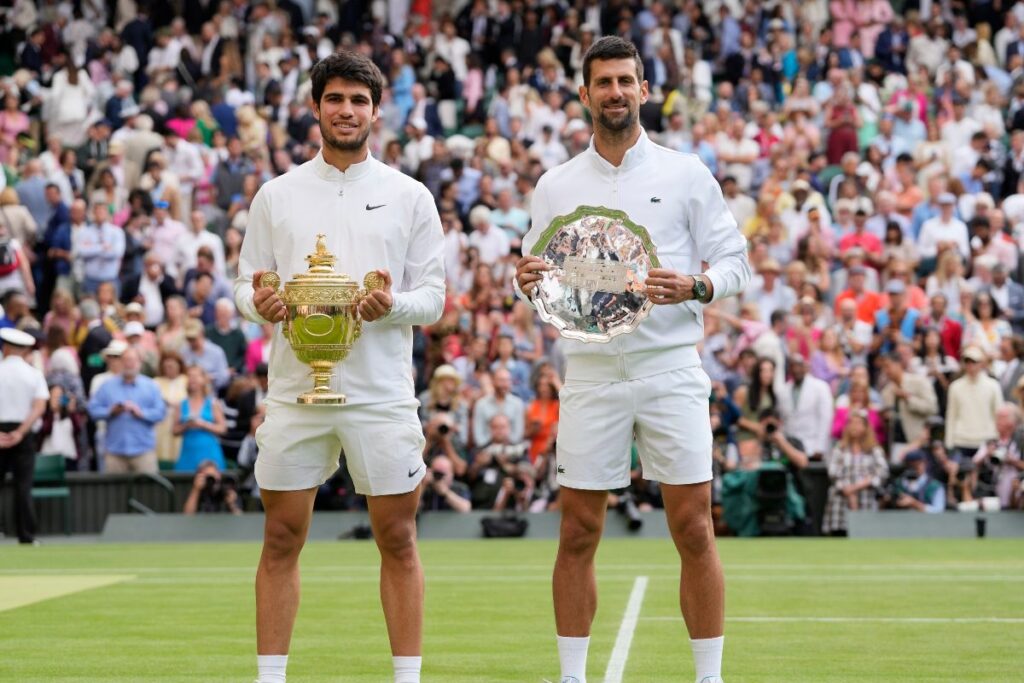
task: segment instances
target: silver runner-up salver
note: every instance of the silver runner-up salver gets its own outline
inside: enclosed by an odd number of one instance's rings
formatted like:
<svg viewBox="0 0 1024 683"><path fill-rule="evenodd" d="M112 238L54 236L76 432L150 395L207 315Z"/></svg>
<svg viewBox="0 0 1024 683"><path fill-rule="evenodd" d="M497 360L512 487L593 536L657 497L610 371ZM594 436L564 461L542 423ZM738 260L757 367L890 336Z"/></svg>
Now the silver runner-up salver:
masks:
<svg viewBox="0 0 1024 683"><path fill-rule="evenodd" d="M542 320L556 327L563 337L588 342L607 342L616 336L632 332L648 314L653 305L646 293L644 282L650 269L660 267L655 247L646 229L630 220L624 212L601 207L581 206L569 215L556 217L542 234L531 253L542 258L552 269L542 272L542 277L531 295Z"/></svg>

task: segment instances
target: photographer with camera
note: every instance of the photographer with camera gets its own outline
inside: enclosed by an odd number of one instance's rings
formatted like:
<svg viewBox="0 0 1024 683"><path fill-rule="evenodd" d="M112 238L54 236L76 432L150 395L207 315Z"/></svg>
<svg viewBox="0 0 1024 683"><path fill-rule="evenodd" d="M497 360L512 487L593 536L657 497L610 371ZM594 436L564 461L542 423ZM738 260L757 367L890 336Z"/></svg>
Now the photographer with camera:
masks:
<svg viewBox="0 0 1024 683"><path fill-rule="evenodd" d="M191 515L198 513L221 513L226 512L237 515L243 514L241 508L235 483L232 478L223 476L215 463L211 460L205 460L199 464L193 482L193 486L183 509L184 514Z"/></svg>
<svg viewBox="0 0 1024 683"><path fill-rule="evenodd" d="M492 437L489 443L477 451L469 467L467 478L472 490L473 509L490 509L494 508L507 478L516 478L516 467L522 463L529 464L527 453L527 442L513 440L510 420L503 414L496 414L490 419L488 427Z"/></svg>
<svg viewBox="0 0 1024 683"><path fill-rule="evenodd" d="M927 457L921 449L908 452L904 459L906 469L900 477L891 485L886 498L889 507L914 510L919 512L936 513L945 511L946 497L945 490L941 483L929 475Z"/></svg>
<svg viewBox="0 0 1024 683"><path fill-rule="evenodd" d="M429 463L436 457L443 456L449 460L455 477L464 478L468 468L466 449L452 415L446 412L435 412L425 426L425 433L426 441L424 449L424 460Z"/></svg>
<svg viewBox="0 0 1024 683"><path fill-rule="evenodd" d="M1001 508L1010 510L1013 506L1015 493L1019 490L1021 475L1024 470L1024 460L1021 453L1021 443L1018 429L1020 422L1020 410L1015 404L1004 403L996 412L997 437L981 446L973 458L974 470L971 474L971 487L976 497L998 496Z"/></svg>
<svg viewBox="0 0 1024 683"><path fill-rule="evenodd" d="M536 484L536 471L527 459L520 459L504 477L493 507L495 511L510 510L517 512L528 512L533 499Z"/></svg>
<svg viewBox="0 0 1024 683"><path fill-rule="evenodd" d="M468 512L472 509L470 488L464 483L455 480L453 462L448 456L439 455L430 460L427 475L424 480L424 486L420 508L421 512L450 510L460 513Z"/></svg>

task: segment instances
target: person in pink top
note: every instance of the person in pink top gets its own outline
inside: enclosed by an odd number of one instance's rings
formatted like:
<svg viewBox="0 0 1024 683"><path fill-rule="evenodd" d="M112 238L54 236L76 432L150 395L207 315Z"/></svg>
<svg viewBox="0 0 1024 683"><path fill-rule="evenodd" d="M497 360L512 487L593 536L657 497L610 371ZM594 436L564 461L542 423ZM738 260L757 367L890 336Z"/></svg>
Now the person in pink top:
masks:
<svg viewBox="0 0 1024 683"><path fill-rule="evenodd" d="M258 365L268 363L270 355L270 350L274 329L273 324L262 324L261 329L262 333L261 337L253 340L247 346L245 362L247 371L251 374L255 372Z"/></svg>

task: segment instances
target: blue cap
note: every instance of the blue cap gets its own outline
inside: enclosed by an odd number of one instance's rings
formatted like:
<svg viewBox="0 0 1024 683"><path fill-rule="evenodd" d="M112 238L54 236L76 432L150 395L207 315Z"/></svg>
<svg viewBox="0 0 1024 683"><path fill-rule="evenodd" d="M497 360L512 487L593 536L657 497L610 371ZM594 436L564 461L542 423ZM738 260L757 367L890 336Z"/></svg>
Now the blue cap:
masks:
<svg viewBox="0 0 1024 683"><path fill-rule="evenodd" d="M169 208L169 203L163 200L159 200L153 203L156 208L167 209Z"/></svg>

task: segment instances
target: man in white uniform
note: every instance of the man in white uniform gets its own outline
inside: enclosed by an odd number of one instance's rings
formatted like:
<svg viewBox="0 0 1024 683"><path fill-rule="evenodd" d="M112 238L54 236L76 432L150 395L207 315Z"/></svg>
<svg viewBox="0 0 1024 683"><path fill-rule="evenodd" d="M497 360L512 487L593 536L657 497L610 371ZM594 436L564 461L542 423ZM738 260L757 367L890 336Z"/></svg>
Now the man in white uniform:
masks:
<svg viewBox="0 0 1024 683"><path fill-rule="evenodd" d="M568 360L565 383L560 393L560 418L557 459L562 514L561 539L554 572L554 604L563 683L583 683L590 629L596 607L594 557L605 520L607 491L630 485L630 442L636 438L645 478L660 481L669 527L682 561L680 599L694 654L698 682L720 683L724 612L724 580L714 541L710 507L712 467L709 409L710 380L701 367L695 346L704 336L701 304L739 293L750 280L745 243L710 171L696 155L676 153L651 142L638 122L638 111L649 95L641 61L633 44L617 37L606 37L593 44L584 59L581 101L591 110L595 133L589 150L540 177L532 203L532 228L523 240L526 254L555 217L569 214L582 204L621 210L650 233L663 268L652 269L646 282L649 297L657 305L637 330L602 345L563 340ZM528 255L517 264L517 287L530 295L547 265ZM702 260L711 266L701 274Z"/></svg>
<svg viewBox="0 0 1024 683"><path fill-rule="evenodd" d="M49 395L46 381L42 373L28 362L27 357L37 341L32 335L14 328L2 328L0 332L3 358L0 362L0 375L4 383L4 391L0 393L0 487L8 470L12 471L15 490L14 519L19 542L23 544L35 544L35 522L31 492L36 454L32 427L43 414Z"/></svg>
<svg viewBox="0 0 1024 683"><path fill-rule="evenodd" d="M259 683L284 681L287 654L299 599L298 559L310 522L316 489L335 472L342 449L357 491L367 495L371 525L381 556L381 597L394 660L395 683L419 682L422 620L423 578L415 541L419 486L426 470L422 457L424 443L412 378L412 325L435 323L441 316L445 291L440 218L427 188L369 156L367 140L372 123L378 119L383 77L370 60L354 53L337 53L316 64L311 73L314 107L324 144L316 158L263 186L254 198L235 285L236 304L247 320L282 322L286 307L271 288L252 288L264 271L275 270L285 282L308 268L304 256L315 251L318 233L326 233L326 248L337 257L336 269L361 280L364 273L376 270L386 285L359 303L363 333L332 379L331 391L348 395L344 406L296 405L296 396L310 388L309 367L299 362L278 327L273 338L265 421L256 434L260 453L255 472L266 514L264 547L256 579Z"/></svg>

